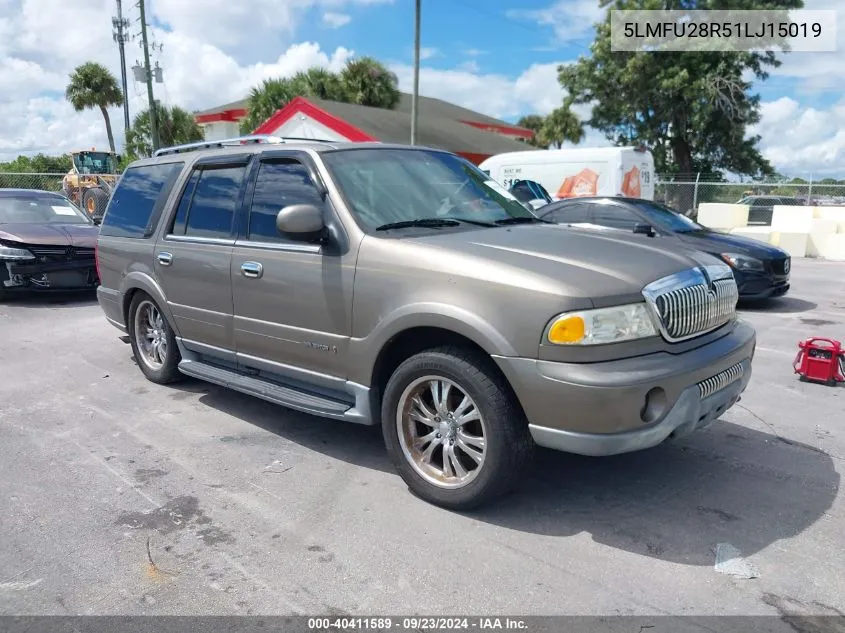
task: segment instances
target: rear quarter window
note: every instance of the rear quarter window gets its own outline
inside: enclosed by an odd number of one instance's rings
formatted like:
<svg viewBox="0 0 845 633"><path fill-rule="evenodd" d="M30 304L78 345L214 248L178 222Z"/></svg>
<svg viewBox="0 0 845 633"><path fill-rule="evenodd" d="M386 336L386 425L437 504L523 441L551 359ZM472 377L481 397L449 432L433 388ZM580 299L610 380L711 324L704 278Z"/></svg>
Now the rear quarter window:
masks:
<svg viewBox="0 0 845 633"><path fill-rule="evenodd" d="M183 161L131 167L122 175L109 203L100 230L101 235L119 237L142 238L149 237L153 232L164 205L184 165Z"/></svg>

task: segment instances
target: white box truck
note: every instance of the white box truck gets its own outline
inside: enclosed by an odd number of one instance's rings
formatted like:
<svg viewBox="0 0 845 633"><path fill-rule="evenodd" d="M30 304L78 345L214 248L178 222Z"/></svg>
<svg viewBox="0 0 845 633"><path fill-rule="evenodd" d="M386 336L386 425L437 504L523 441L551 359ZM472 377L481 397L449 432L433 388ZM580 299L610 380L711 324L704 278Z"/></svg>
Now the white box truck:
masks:
<svg viewBox="0 0 845 633"><path fill-rule="evenodd" d="M491 156L478 166L493 179L509 190L521 180L540 184L552 200L565 198L602 195L614 196L618 195L654 200L654 163L652 154L644 148L632 147L608 147L512 152Z"/></svg>

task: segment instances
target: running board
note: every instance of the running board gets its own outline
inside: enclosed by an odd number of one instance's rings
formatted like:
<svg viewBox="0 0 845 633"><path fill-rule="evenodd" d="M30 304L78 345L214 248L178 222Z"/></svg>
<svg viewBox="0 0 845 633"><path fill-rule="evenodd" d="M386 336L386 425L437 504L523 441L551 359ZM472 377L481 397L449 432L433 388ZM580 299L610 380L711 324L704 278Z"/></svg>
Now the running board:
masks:
<svg viewBox="0 0 845 633"><path fill-rule="evenodd" d="M275 383L259 378L244 375L240 373L199 361L184 359L179 363L178 368L184 374L266 400L288 408L325 417L346 419L355 407L351 404Z"/></svg>

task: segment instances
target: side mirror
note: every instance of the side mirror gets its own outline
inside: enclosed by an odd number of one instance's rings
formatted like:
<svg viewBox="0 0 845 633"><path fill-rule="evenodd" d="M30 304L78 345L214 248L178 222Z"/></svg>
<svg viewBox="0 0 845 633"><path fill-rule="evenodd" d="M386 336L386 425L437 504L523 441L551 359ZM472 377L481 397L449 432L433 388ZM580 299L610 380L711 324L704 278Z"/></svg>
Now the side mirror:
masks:
<svg viewBox="0 0 845 633"><path fill-rule="evenodd" d="M646 235L650 237L654 237L655 233L651 225L643 223L639 223L634 226L633 231L634 234L641 234Z"/></svg>
<svg viewBox="0 0 845 633"><path fill-rule="evenodd" d="M304 241L313 241L324 236L325 226L322 210L313 205L307 204L298 204L285 207L277 214L276 225L277 229L280 233L293 239Z"/></svg>

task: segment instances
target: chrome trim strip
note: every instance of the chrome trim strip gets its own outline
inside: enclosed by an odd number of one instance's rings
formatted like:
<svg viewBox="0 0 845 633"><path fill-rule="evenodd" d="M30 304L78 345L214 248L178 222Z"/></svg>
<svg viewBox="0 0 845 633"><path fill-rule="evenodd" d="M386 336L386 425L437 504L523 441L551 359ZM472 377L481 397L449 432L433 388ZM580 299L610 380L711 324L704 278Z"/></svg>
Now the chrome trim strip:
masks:
<svg viewBox="0 0 845 633"><path fill-rule="evenodd" d="M283 243L265 242L243 240L238 240L233 244L237 247L249 248L259 250L316 254L320 254L322 248L320 245L308 244Z"/></svg>
<svg viewBox="0 0 845 633"><path fill-rule="evenodd" d="M231 246L235 244L235 239L214 238L210 238L195 236L186 236L168 234L164 236L163 241L167 241L187 243L210 244L215 244Z"/></svg>
<svg viewBox="0 0 845 633"><path fill-rule="evenodd" d="M717 374L696 384L699 390L700 399L704 399L717 393L742 377L744 373L744 364L740 362Z"/></svg>

